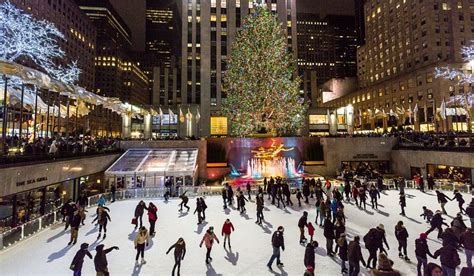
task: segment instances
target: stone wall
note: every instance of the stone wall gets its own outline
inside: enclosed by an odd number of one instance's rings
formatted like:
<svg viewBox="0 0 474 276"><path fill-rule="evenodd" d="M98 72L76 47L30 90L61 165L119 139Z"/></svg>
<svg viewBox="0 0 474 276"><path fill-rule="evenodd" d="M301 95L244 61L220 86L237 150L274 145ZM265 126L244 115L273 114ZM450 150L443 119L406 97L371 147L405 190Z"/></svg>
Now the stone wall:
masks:
<svg viewBox="0 0 474 276"><path fill-rule="evenodd" d="M392 163L393 172L406 178L411 178L411 174L410 167L416 167L421 168L423 174L426 178L426 164L438 164L442 165L464 167L474 169L474 153L470 152L451 152L433 151L411 150L394 150L392 153L391 165Z"/></svg>

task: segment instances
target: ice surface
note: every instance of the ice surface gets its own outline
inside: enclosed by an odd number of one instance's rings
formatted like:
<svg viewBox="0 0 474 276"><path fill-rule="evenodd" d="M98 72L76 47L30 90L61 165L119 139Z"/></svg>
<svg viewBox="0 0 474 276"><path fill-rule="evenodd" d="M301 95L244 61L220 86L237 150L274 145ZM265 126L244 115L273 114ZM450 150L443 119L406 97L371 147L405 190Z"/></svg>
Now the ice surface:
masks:
<svg viewBox="0 0 474 276"><path fill-rule="evenodd" d="M261 227L255 223L256 214L254 201L247 203L247 214L242 215L235 209L223 210L221 196L207 196L206 201L208 208L206 214L207 223L198 227L196 215L191 214L195 206L194 198L190 199L191 212L187 213L178 212L179 199L173 199L166 203L161 199L152 200L158 207L157 234L145 252L146 264L136 267L133 240L136 232L130 223L138 200L128 200L113 203L109 205L112 220L108 225L107 240L96 240L99 229L90 224L96 209L90 210L85 226L80 228L78 243L73 246L67 246L69 239L69 230L65 232L62 225L55 226L15 246L0 253L0 275L72 275L69 265L80 244L86 242L90 244L91 254L95 255L95 246L99 243L104 243L106 247L118 245L120 250L111 252L107 256L111 275L170 275L175 261L171 251L167 256L166 251L180 236L186 240L187 252L181 268L181 275L303 275L305 269L303 263L304 247L299 244L299 231L297 224L303 209L309 210L309 221L314 221L315 217L314 201L300 209L296 205L285 210L278 209L267 201L264 213L266 223ZM385 225L388 241L390 245L389 256L395 263L394 267L406 275L416 275L414 248L414 240L429 227L420 216L423 204L434 211L439 208L434 192L425 194L414 190L407 190L407 218L399 215L398 195L397 191L389 191L382 195L379 206L380 211L373 211L369 205L367 211L360 210L351 204L346 204L347 223L346 228L350 241L354 235L364 236L368 229L381 223ZM211 267L205 264L205 248L199 248L200 241L208 226L214 226L222 243L220 232L226 218L230 218L236 230L231 237L232 251L225 251L222 244L215 244L212 253L213 261ZM332 258L325 256L325 241L321 227L317 228L315 238L320 244L316 256L315 275L340 275L339 258ZM270 241L272 232L280 225L284 225L286 249L281 256L284 267L280 269L274 264L274 274L265 267L272 252ZM398 220L404 221L409 233L409 255L413 263L409 264L399 258L397 250L398 245L394 233L394 227ZM83 268L83 275L95 275L93 261L86 257ZM440 241L436 240L437 231L429 235L429 245L432 253L441 246ZM448 214L453 215L458 211L456 202L449 202L447 206ZM461 263L465 264L464 254L460 251ZM363 247L364 259L368 257L368 251ZM470 203L470 196L464 195L466 202ZM445 216L447 223L451 223L451 218ZM368 275L367 271L363 269L361 273Z"/></svg>

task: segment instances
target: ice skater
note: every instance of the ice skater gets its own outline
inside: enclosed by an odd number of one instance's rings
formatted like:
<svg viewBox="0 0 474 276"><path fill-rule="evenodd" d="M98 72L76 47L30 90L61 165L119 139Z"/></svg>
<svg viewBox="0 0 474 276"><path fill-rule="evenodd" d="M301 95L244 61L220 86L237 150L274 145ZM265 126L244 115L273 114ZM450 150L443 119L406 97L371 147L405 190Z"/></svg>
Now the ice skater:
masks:
<svg viewBox="0 0 474 276"><path fill-rule="evenodd" d="M260 225L262 225L262 223L264 219L263 211L264 207L264 198L262 193L259 193L256 198L256 203L257 219L256 223Z"/></svg>
<svg viewBox="0 0 474 276"><path fill-rule="evenodd" d="M443 214L447 215L447 213L445 209L445 206L448 201L450 198L446 195L438 190L436 190L436 194L439 205L440 204Z"/></svg>
<svg viewBox="0 0 474 276"><path fill-rule="evenodd" d="M442 226L444 225L448 227L450 226L446 223L445 223L443 218L441 214L441 211L437 210L435 214L432 218L430 222L431 227L430 228L426 233L426 235L428 235L433 231L436 229L438 230L438 234L437 239L441 238L441 235L443 232Z"/></svg>
<svg viewBox="0 0 474 276"><path fill-rule="evenodd" d="M225 187L223 187L221 193L223 201L223 208L224 210L227 209L227 188Z"/></svg>
<svg viewBox="0 0 474 276"><path fill-rule="evenodd" d="M308 216L308 212L304 211L302 216L299 220L298 222L298 226L300 231L300 241L299 239L300 244L304 244L306 243L305 230L304 228L308 226L307 218Z"/></svg>
<svg viewBox="0 0 474 276"><path fill-rule="evenodd" d="M180 207L179 211L182 212L183 206L186 207L188 212L189 212L190 208L187 204L189 200L190 199L186 196L186 192L188 191L185 191L181 196L180 194L181 202L179 205Z"/></svg>
<svg viewBox="0 0 474 276"><path fill-rule="evenodd" d="M406 197L404 193L400 193L399 200L399 204L401 208L401 212L400 215L405 216L406 216L405 212L406 202Z"/></svg>
<svg viewBox="0 0 474 276"><path fill-rule="evenodd" d="M151 202L150 202L148 207L146 210L149 212L147 213L148 217L150 226L149 231L149 235L153 237L154 237L155 233L155 226L157 219L157 207Z"/></svg>
<svg viewBox="0 0 474 276"><path fill-rule="evenodd" d="M421 233L419 238L415 240L415 253L417 261L417 275L420 276L424 275L423 272L426 269L427 265L427 256L433 257L428 246L427 241L427 234L425 233Z"/></svg>
<svg viewBox="0 0 474 276"><path fill-rule="evenodd" d="M106 237L107 229L107 225L108 221L111 221L111 219L108 213L106 208L100 206L98 209L98 214L96 218L92 221L92 225L95 221L98 221L99 227L99 234L97 238L98 239L102 238L101 237L102 228L104 230L104 234L103 239L107 238Z"/></svg>
<svg viewBox="0 0 474 276"><path fill-rule="evenodd" d="M136 220L135 226L135 230L138 226L138 219L140 223L140 229L143 225L142 218L143 216L145 208L146 210L146 205L144 201L142 199L137 205L135 208L134 214L135 222Z"/></svg>
<svg viewBox="0 0 474 276"><path fill-rule="evenodd" d="M234 228L234 227L230 219L226 219L222 227L221 235L224 236L223 245L225 249L226 245L226 241L227 241L229 249L231 249L230 238L231 233L236 230Z"/></svg>
<svg viewBox="0 0 474 276"><path fill-rule="evenodd" d="M410 261L410 260L407 255L407 240L409 236L408 232L404 226L402 221L399 221L395 227L395 237L397 238L398 244L399 257L405 259L405 261Z"/></svg>
<svg viewBox="0 0 474 276"><path fill-rule="evenodd" d="M433 211L429 209L425 206L423 206L422 209L423 209L423 213L419 216L424 217L422 218L426 220L426 222L430 223L433 216Z"/></svg>
<svg viewBox="0 0 474 276"><path fill-rule="evenodd" d="M136 259L135 265L138 266L139 264L138 260L140 255L141 255L141 264L145 264L146 262L144 258L144 255L145 247L148 247L149 241L149 236L146 227L142 226L139 231L134 240L134 244L135 248L137 251L135 261Z"/></svg>
<svg viewBox="0 0 474 276"><path fill-rule="evenodd" d="M346 263L348 260L348 243L346 237L347 236L343 233L342 233L336 242L339 249L338 254L341 260L341 273L343 274L347 273L347 270Z"/></svg>
<svg viewBox="0 0 474 276"><path fill-rule="evenodd" d="M466 211L463 206L465 202L465 201L462 195L458 190L454 190L454 196L452 200L456 200L458 203L459 208L459 212L462 214L463 214L467 213L464 211Z"/></svg>
<svg viewBox="0 0 474 276"><path fill-rule="evenodd" d="M76 253L74 257L70 266L70 269L73 270L73 276L81 276L81 273L84 260L85 256L87 256L91 259L92 259L92 255L88 250L89 244L85 243L81 244L80 248Z"/></svg>
<svg viewBox="0 0 474 276"><path fill-rule="evenodd" d="M304 260L304 264L306 268L309 267L315 268L315 251L318 246L318 244L316 241L312 241L308 243L305 249Z"/></svg>
<svg viewBox="0 0 474 276"><path fill-rule="evenodd" d="M166 253L167 255L174 247L174 253L175 263L173 267L172 274L172 276L174 276L176 268L177 268L177 275L180 276L180 272L181 262L184 258L186 253L186 246L185 242L183 238L179 238L178 241L169 248Z"/></svg>
<svg viewBox="0 0 474 276"><path fill-rule="evenodd" d="M201 196L200 201L202 209L202 220L206 220L206 216L205 212L208 206L207 206L205 201Z"/></svg>
<svg viewBox="0 0 474 276"><path fill-rule="evenodd" d="M298 206L301 207L301 200L303 197L301 192L299 188L298 190L297 188L296 197L298 201Z"/></svg>
<svg viewBox="0 0 474 276"><path fill-rule="evenodd" d="M247 200L242 192L240 192L239 194L238 192L237 198L238 206L240 209L240 213L242 214L246 212L245 203L245 202L249 200Z"/></svg>
<svg viewBox="0 0 474 276"><path fill-rule="evenodd" d="M199 198L197 198L196 201L196 206L195 210L193 214L196 214L197 212L198 223L197 223L198 225L202 223L203 219L202 215L203 207Z"/></svg>
<svg viewBox="0 0 474 276"><path fill-rule="evenodd" d="M96 254L94 258L94 262L95 268L97 275L109 276L110 274L108 268L108 264L106 254L110 253L113 249L119 250L119 247L115 246L109 248L104 250L104 246L105 245L101 244L97 246L96 247Z"/></svg>
<svg viewBox="0 0 474 276"><path fill-rule="evenodd" d="M248 199L251 200L251 185L249 181L246 186L247 193L248 195Z"/></svg>
<svg viewBox="0 0 474 276"><path fill-rule="evenodd" d="M212 225L206 232L201 241L199 246L202 247L203 242L204 243L206 247L207 250L205 263L208 264L212 261L211 252L214 241L215 241L218 243L220 242L214 232L214 228Z"/></svg>
<svg viewBox="0 0 474 276"><path fill-rule="evenodd" d="M308 235L310 236L310 240L312 243L314 234L315 230L315 227L311 224L313 223L309 222L307 223Z"/></svg>
<svg viewBox="0 0 474 276"><path fill-rule="evenodd" d="M272 265L275 259L277 260L277 266L283 266L283 264L280 259L280 247L283 251L285 250L284 239L283 232L284 234L284 228L283 226L279 226L275 232L273 233L271 241L273 250L272 256L267 264L267 266L271 272L272 270L273 272Z"/></svg>
<svg viewBox="0 0 474 276"><path fill-rule="evenodd" d="M82 218L81 217L78 210L76 210L72 218L70 223L71 229L70 233L71 233L70 241L69 241L68 245L74 244L78 243L77 242L78 233Z"/></svg>

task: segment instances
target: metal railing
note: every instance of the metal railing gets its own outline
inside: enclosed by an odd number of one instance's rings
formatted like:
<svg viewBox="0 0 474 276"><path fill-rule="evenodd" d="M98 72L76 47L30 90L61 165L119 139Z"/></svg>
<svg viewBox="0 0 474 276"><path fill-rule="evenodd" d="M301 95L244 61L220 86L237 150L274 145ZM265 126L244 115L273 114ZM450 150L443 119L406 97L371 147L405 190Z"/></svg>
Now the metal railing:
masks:
<svg viewBox="0 0 474 276"><path fill-rule="evenodd" d="M0 233L0 250L3 250L38 233L47 228L62 222L62 215L59 207L42 216ZM139 198L162 198L169 188L130 188L120 190L116 192L115 197L116 201ZM221 195L222 186L182 186L171 192L173 196L178 196L186 192L187 196ZM455 189L469 194L471 189L469 185L457 185L454 183L447 183L436 182L436 189L449 190L451 191ZM87 209L96 206L101 196L104 196L109 203L112 199L112 195L109 191L108 193L99 194L88 197ZM395 189L395 185L392 179L384 179L384 185L390 189ZM406 180L406 189L412 189L417 188L413 180ZM252 185L252 192L255 193L258 188ZM373 181L369 181L369 185L371 183L377 184ZM245 191L245 187L241 188Z"/></svg>

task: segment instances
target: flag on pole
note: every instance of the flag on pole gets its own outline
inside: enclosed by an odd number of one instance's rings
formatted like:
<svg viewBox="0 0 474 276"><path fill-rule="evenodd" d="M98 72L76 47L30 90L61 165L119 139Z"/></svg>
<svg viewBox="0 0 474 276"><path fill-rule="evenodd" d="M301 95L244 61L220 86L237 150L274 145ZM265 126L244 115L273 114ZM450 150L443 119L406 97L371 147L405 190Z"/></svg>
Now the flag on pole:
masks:
<svg viewBox="0 0 474 276"><path fill-rule="evenodd" d="M181 108L179 108L179 121L182 123L186 122L185 121L185 117L183 113Z"/></svg>
<svg viewBox="0 0 474 276"><path fill-rule="evenodd" d="M418 115L418 104L415 104L415 107L413 109L413 122L416 122Z"/></svg>
<svg viewBox="0 0 474 276"><path fill-rule="evenodd" d="M440 106L440 116L444 121L446 118L446 103L444 99L443 100Z"/></svg>
<svg viewBox="0 0 474 276"><path fill-rule="evenodd" d="M192 113L190 111L189 106L188 108L186 116L187 121L188 120L192 120Z"/></svg>
<svg viewBox="0 0 474 276"><path fill-rule="evenodd" d="M175 115L170 108L169 110L168 108L169 115L170 119L169 117L169 122L170 124L174 124L175 123L174 118L175 120Z"/></svg>
<svg viewBox="0 0 474 276"><path fill-rule="evenodd" d="M163 112L160 106L159 111L160 125L163 125Z"/></svg>
<svg viewBox="0 0 474 276"><path fill-rule="evenodd" d="M412 111L411 104L410 102L408 111L409 121L410 126L412 123Z"/></svg>
<svg viewBox="0 0 474 276"><path fill-rule="evenodd" d="M200 119L200 115L199 108L197 108L196 119L198 122Z"/></svg>

